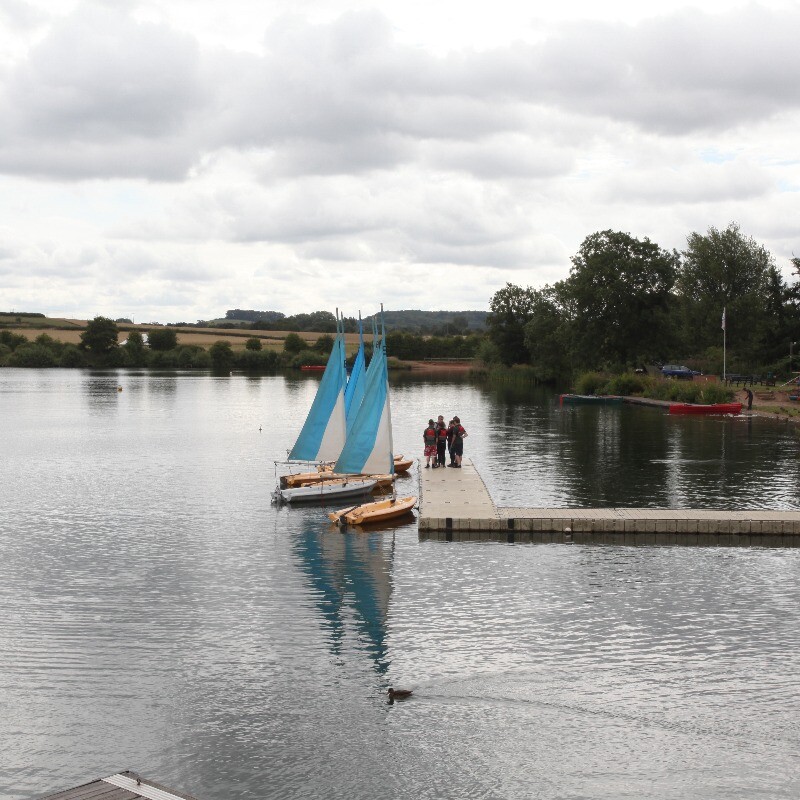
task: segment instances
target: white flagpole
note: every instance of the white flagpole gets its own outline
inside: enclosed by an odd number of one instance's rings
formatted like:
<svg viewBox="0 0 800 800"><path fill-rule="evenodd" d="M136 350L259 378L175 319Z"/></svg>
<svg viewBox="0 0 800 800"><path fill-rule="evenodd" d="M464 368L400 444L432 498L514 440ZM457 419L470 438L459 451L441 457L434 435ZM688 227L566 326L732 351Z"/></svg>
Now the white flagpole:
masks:
<svg viewBox="0 0 800 800"><path fill-rule="evenodd" d="M726 307L723 308L722 321L721 325L723 332L723 384L726 380Z"/></svg>

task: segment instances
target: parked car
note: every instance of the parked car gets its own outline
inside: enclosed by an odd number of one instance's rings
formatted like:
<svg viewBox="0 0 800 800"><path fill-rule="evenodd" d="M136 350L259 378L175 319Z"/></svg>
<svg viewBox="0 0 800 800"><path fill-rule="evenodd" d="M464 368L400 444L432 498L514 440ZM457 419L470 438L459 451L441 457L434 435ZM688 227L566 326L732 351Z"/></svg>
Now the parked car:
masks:
<svg viewBox="0 0 800 800"><path fill-rule="evenodd" d="M691 380L696 375L702 374L698 371L694 371L685 366L678 365L666 364L661 368L661 372L664 377L674 377L672 378Z"/></svg>

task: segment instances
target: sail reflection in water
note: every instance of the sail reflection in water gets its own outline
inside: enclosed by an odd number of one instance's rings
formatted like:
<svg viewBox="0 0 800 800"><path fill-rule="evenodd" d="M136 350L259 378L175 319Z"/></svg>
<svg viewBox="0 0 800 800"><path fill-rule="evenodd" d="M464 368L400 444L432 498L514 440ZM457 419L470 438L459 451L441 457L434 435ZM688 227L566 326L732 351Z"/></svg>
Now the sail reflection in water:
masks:
<svg viewBox="0 0 800 800"><path fill-rule="evenodd" d="M386 640L388 611L392 588L391 573L394 550L394 540L381 534L369 535L320 531L319 525L309 523L295 538L294 548L301 569L306 575L314 594L316 606L328 631L328 640L332 654L340 659L353 641L356 650L366 653L372 662L372 667L380 676L387 672L389 663Z"/></svg>

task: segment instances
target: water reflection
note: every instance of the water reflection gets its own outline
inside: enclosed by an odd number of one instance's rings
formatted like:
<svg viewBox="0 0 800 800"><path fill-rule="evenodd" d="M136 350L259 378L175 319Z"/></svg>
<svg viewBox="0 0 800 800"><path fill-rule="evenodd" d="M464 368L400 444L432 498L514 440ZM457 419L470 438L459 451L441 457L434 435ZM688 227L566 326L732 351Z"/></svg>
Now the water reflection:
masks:
<svg viewBox="0 0 800 800"><path fill-rule="evenodd" d="M394 549L394 538L387 541L381 533L364 534L350 531L320 530L319 523L306 525L294 541L294 549L301 570L306 574L315 599L315 605L327 630L327 637L331 653L339 659L353 638L356 650L364 653L371 659L374 670L381 675L385 674L389 667L386 639L388 613L392 587L391 574Z"/></svg>

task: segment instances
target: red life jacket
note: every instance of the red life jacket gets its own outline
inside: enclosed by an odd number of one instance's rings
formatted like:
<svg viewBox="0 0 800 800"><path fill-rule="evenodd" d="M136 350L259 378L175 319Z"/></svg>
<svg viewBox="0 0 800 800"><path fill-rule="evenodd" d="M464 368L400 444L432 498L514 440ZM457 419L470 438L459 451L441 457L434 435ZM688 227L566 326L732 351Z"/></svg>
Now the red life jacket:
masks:
<svg viewBox="0 0 800 800"><path fill-rule="evenodd" d="M425 443L429 445L435 444L436 440L436 430L431 427L427 427L423 434Z"/></svg>

